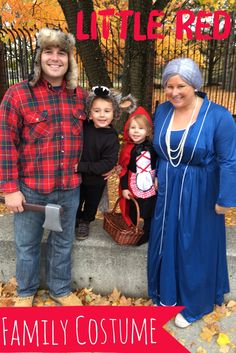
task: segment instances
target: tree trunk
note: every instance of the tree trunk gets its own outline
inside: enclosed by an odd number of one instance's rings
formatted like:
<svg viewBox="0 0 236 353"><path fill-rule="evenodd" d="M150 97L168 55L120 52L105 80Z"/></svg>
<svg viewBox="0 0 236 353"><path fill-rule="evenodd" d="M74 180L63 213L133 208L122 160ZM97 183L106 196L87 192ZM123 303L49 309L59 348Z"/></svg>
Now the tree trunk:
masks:
<svg viewBox="0 0 236 353"><path fill-rule="evenodd" d="M139 100L139 104L142 105L151 113L152 109L153 78L154 69L155 51L154 41L149 39L142 41L134 41L134 22L133 17L129 19L129 27L125 50L124 70L123 74L122 87L123 94L126 94L130 92ZM147 34L148 17L152 9L163 10L170 0L158 0L153 4L153 0L129 0L129 9L141 12L141 17L140 34Z"/></svg>
<svg viewBox="0 0 236 353"><path fill-rule="evenodd" d="M152 98L150 87L153 87L153 71L152 67L154 63L152 59L153 55L153 42L149 40L139 41L134 41L134 18L133 16L129 18L129 24L125 48L124 68L122 82L122 88L123 96L131 92L138 100L140 105L142 105L150 111ZM132 10L141 12L140 34L146 35L147 33L148 16L152 8L152 0L146 0L145 2L141 0L129 0L129 9Z"/></svg>
<svg viewBox="0 0 236 353"><path fill-rule="evenodd" d="M77 41L77 46L78 52L83 64L87 76L89 81L90 86L93 86L99 84L105 85L112 88L112 83L108 74L99 42L98 40L94 40L88 39L89 40ZM58 0L64 13L68 26L70 32L76 36L77 16L78 11L82 10L84 15L84 33L89 33L90 29L90 20L92 11L94 11L93 5L93 1L89 0L83 1L78 1Z"/></svg>
<svg viewBox="0 0 236 353"><path fill-rule="evenodd" d="M132 93L138 99L138 103L144 106L151 114L152 108L153 77L155 54L154 41L148 39L143 41L134 41L134 20L132 15L129 20L125 49L124 68L122 78L122 92L123 96ZM101 84L111 87L112 83L107 71L100 45L98 40L93 40L89 39L84 41L77 41L77 48L91 86ZM90 19L93 9L93 1L89 0L83 1L77 1L57 0L62 8L70 31L76 36L77 11L83 10L84 16L84 33L89 33L90 29ZM152 9L163 10L170 0L158 0L153 4L153 0L129 0L129 9L141 13L140 34L147 34L148 17ZM119 125L122 126L122 120L120 120Z"/></svg>

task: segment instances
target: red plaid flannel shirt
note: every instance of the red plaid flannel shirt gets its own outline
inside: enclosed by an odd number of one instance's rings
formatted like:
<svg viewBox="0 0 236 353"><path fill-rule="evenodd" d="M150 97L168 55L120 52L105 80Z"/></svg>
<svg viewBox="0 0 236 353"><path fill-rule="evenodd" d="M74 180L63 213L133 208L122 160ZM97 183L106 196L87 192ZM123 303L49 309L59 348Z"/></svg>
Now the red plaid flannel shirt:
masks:
<svg viewBox="0 0 236 353"><path fill-rule="evenodd" d="M47 81L41 80L34 88L30 88L27 81L23 81L10 87L6 93L0 106L0 191L7 193L19 190L19 180L23 181L27 186L40 193L49 193L55 190L63 190L72 189L80 185L80 175L75 172L75 166L79 161L81 156L83 140L82 120L85 120L84 106L85 108L86 91L79 87L75 90L68 90L65 81L59 90L54 90Z"/></svg>

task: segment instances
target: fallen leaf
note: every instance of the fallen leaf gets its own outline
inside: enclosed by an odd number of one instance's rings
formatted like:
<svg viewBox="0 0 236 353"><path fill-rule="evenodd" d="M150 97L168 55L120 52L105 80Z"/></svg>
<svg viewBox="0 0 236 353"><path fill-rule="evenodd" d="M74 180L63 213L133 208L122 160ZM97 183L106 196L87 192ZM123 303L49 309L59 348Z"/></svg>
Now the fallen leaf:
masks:
<svg viewBox="0 0 236 353"><path fill-rule="evenodd" d="M55 305L55 301L54 301L50 299L49 299L44 302L45 306L54 306Z"/></svg>
<svg viewBox="0 0 236 353"><path fill-rule="evenodd" d="M0 307L9 307L14 305L14 301L13 298L4 298L2 299L1 300Z"/></svg>
<svg viewBox="0 0 236 353"><path fill-rule="evenodd" d="M204 326L202 329L202 332L200 333L200 337L204 340L208 342L211 342L212 338L215 334L215 332L211 331L208 327Z"/></svg>
<svg viewBox="0 0 236 353"><path fill-rule="evenodd" d="M230 300L227 305L227 308L231 309L232 308L236 306L236 301L232 300Z"/></svg>
<svg viewBox="0 0 236 353"><path fill-rule="evenodd" d="M91 303L92 299L90 295L88 293L85 297L85 303Z"/></svg>
<svg viewBox="0 0 236 353"><path fill-rule="evenodd" d="M220 317L219 313L218 313L214 311L213 312L209 314L204 316L203 319L203 321L207 323L207 324L217 321L219 321Z"/></svg>
<svg viewBox="0 0 236 353"><path fill-rule="evenodd" d="M124 295L122 295L119 301L119 305L122 306L130 306L132 305L132 301L131 298L128 297L127 299Z"/></svg>
<svg viewBox="0 0 236 353"><path fill-rule="evenodd" d="M114 288L112 293L110 294L108 299L112 302L113 302L113 303L118 301L120 299L121 293L116 289L118 288Z"/></svg>
<svg viewBox="0 0 236 353"><path fill-rule="evenodd" d="M91 303L94 305L99 305L110 306L111 304L109 300L105 297L99 297L101 298L96 298L98 299Z"/></svg>
<svg viewBox="0 0 236 353"><path fill-rule="evenodd" d="M236 313L236 301L232 300L227 304L227 308L229 311L229 313ZM236 353L235 351L234 353Z"/></svg>
<svg viewBox="0 0 236 353"><path fill-rule="evenodd" d="M147 300L143 299L143 304L141 305L145 306L149 306L153 305L152 300Z"/></svg>
<svg viewBox="0 0 236 353"><path fill-rule="evenodd" d="M142 300L143 299L139 298L135 300L134 303L135 306L142 306L143 304L142 305Z"/></svg>
<svg viewBox="0 0 236 353"><path fill-rule="evenodd" d="M215 321L216 322L214 322L207 324L207 328L210 329L213 334L213 335L221 333L220 332L220 328L221 330L220 323Z"/></svg>
<svg viewBox="0 0 236 353"><path fill-rule="evenodd" d="M207 352L204 348L200 346L200 347L197 348L197 353L206 353Z"/></svg>
<svg viewBox="0 0 236 353"><path fill-rule="evenodd" d="M221 346L225 345L230 344L230 342L229 337L225 334L223 333L219 333L219 335L217 339L217 344Z"/></svg>
<svg viewBox="0 0 236 353"><path fill-rule="evenodd" d="M221 318L227 316L227 310L225 304L220 305L222 306L216 305L215 307L215 311L219 316Z"/></svg>
<svg viewBox="0 0 236 353"><path fill-rule="evenodd" d="M102 295L93 295L92 299L93 297L93 299L91 303L88 304L90 305L99 305L99 301L100 302L102 297L100 296Z"/></svg>
<svg viewBox="0 0 236 353"><path fill-rule="evenodd" d="M17 285L16 278L14 277L12 278L3 286L2 295L7 296L15 296L16 294L16 289Z"/></svg>

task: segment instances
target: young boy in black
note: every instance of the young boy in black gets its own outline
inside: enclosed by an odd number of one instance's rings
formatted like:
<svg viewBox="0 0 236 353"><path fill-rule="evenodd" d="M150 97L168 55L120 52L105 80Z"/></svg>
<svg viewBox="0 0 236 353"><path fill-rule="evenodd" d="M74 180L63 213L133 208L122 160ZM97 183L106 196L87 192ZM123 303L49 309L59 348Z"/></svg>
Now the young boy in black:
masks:
<svg viewBox="0 0 236 353"><path fill-rule="evenodd" d="M89 234L89 225L95 218L100 200L107 182L102 175L108 172L117 164L119 148L118 134L112 126L112 122L113 118L119 118L120 112L120 108L128 102L129 110L135 108L131 95L121 99L121 94L116 94L116 92L103 86L96 86L91 91L87 99L87 112L89 119L84 124L84 144L82 156L77 171L82 174L82 181L80 195L80 204L77 212L76 227L76 239L83 240L87 238Z"/></svg>

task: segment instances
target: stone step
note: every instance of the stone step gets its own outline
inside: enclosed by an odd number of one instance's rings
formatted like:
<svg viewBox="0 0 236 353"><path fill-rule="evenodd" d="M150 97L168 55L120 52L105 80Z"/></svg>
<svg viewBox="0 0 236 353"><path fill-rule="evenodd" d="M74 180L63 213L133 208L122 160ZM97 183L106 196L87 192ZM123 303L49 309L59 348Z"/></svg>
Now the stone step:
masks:
<svg viewBox="0 0 236 353"><path fill-rule="evenodd" d="M115 243L103 229L101 220L97 220L90 225L90 234L89 238L83 241L74 241L72 257L72 271L73 289L85 287L94 289L95 293L106 294L110 293L115 287L125 295L133 297L147 297L146 263L147 261L147 244L138 247L130 246L121 246ZM0 216L0 281L7 282L11 277L15 275L15 252L13 235L12 220L13 216L10 214ZM227 254L231 291L226 298L227 300L236 298L236 228L227 228ZM45 235L42 245L42 258L41 273L42 281L41 286L45 288L44 275L45 243L47 234L45 231Z"/></svg>

